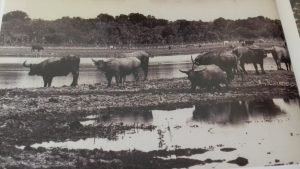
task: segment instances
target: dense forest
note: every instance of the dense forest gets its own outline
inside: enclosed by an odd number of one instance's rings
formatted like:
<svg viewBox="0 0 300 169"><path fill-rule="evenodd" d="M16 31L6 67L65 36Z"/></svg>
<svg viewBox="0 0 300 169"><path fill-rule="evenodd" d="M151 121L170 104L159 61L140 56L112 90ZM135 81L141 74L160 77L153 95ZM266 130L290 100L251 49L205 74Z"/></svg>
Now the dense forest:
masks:
<svg viewBox="0 0 300 169"><path fill-rule="evenodd" d="M3 15L3 20L0 38L0 45L26 45L37 44L61 46L77 46L81 45L86 46L128 45L163 45L170 44L193 43L212 42L228 40L267 38L283 38L283 33L280 21L271 19L261 16L246 19L232 20L221 18L216 19L212 22L180 20L172 21L156 18L150 15L146 16L138 13L131 13L127 15L122 14L114 17L108 14L100 14L95 18L85 19L78 17L63 17L53 21L38 19L31 19L25 12L19 11L12 11Z"/></svg>

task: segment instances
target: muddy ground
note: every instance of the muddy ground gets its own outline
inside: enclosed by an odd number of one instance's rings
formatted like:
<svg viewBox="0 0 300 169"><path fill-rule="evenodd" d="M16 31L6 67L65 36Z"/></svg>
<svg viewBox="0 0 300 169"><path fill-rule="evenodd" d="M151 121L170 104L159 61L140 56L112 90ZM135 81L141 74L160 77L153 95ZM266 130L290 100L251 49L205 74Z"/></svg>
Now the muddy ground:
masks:
<svg viewBox="0 0 300 169"><path fill-rule="evenodd" d="M187 156L204 153L211 150L208 146L196 149L178 149L174 151L163 150L147 152L143 152L135 150L127 151L104 151L99 149L91 150L71 150L60 148L49 149L41 148L34 149L28 145L49 141L55 141L76 140L91 137L98 137L110 139L115 139L116 135L132 129L154 130L155 126L141 124L133 125L128 125L120 123L111 125L101 124L94 126L84 126L78 123L88 115L99 114L112 111L144 111L150 108L163 109L173 109L193 104L229 101L251 99L299 97L293 73L285 71L267 71L267 74L256 75L251 71L242 84L241 78L236 78L231 84L229 88L215 89L208 91L200 89L193 93L189 90L190 84L187 78L153 80L138 82L128 82L123 86L119 87L114 85L110 88L106 88L106 83L91 85L82 85L75 87L62 87L19 89L0 89L0 168L123 168L178 168L215 163L228 162L243 166L248 164L247 156L229 161L222 159L207 159L202 161L183 158L162 158L174 155ZM19 149L15 146L25 146L25 149ZM227 147L212 145L219 149Z"/></svg>

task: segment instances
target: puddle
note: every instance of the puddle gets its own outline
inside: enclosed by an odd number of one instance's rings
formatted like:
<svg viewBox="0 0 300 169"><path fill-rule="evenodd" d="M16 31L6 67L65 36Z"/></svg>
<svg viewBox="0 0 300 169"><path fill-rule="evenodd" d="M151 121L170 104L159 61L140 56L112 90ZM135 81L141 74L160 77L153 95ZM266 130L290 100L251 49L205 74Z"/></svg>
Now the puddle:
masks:
<svg viewBox="0 0 300 169"><path fill-rule="evenodd" d="M182 108L174 110L146 110L130 112L112 112L105 114L87 116L85 121L80 122L84 125L96 125L106 123L113 124L118 123L122 123L130 125L137 124L152 125L156 127L155 130L149 131L150 130L135 129L129 130L122 134L118 135L116 140L110 140L103 138L89 138L76 141L67 140L63 142L47 142L30 145L35 148L40 147L50 148L57 147L72 149L102 149L108 151L132 150L134 149L146 152L157 150L168 150L194 148L208 148L211 150L203 154L197 154L187 157L191 159L204 160L209 158L214 159L224 159L228 161L236 159L239 157L245 157L249 160L249 164L264 165L274 162L274 159L280 159L283 163L294 162L300 162L300 112L298 99L272 99L266 100L243 101L198 105L187 108ZM228 163L223 165L233 165Z"/></svg>

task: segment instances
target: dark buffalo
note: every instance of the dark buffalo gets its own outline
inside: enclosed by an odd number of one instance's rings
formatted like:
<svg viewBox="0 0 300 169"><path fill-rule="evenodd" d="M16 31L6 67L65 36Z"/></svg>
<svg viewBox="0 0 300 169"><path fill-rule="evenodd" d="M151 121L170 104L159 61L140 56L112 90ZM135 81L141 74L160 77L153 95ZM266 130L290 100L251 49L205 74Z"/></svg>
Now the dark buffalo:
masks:
<svg viewBox="0 0 300 169"><path fill-rule="evenodd" d="M150 57L154 57L154 56L144 51L134 51L136 52L129 53L125 53L121 54L121 57L134 57L138 58L141 62L141 67L144 73L144 80L146 80L148 75L148 71L149 59Z"/></svg>
<svg viewBox="0 0 300 169"><path fill-rule="evenodd" d="M92 60L97 68L105 73L108 83L107 87L110 87L112 78L115 77L117 85L123 80L124 83L125 79L125 76L131 74L132 72L137 82L138 78L138 71L141 66L141 62L138 58L134 57L127 57L125 58L118 58L110 59L106 61L102 60L98 60L98 61L92 59Z"/></svg>
<svg viewBox="0 0 300 169"><path fill-rule="evenodd" d="M23 64L24 67L29 67L30 69L29 74L30 76L34 75L38 75L43 77L44 85L44 87L50 87L52 82L53 77L58 76L66 76L70 73L72 73L73 77L73 82L72 80L71 86L76 86L78 81L79 71L80 58L76 56L65 56L67 57L57 58L53 58L47 59L38 64L26 64L26 60Z"/></svg>
<svg viewBox="0 0 300 169"><path fill-rule="evenodd" d="M261 68L262 73L265 74L263 62L263 59L267 57L267 54L264 49L255 48L241 47L237 47L239 48L235 48L232 52L238 57L240 64L241 67L244 72L244 73L248 74L247 73L245 69L244 64L252 63L254 66L257 75L258 74L259 74L257 66L257 64L259 64Z"/></svg>
<svg viewBox="0 0 300 169"><path fill-rule="evenodd" d="M32 45L31 51L34 51L32 52L37 51L39 52L45 49L40 45Z"/></svg>
<svg viewBox="0 0 300 169"><path fill-rule="evenodd" d="M237 56L236 56L230 51L211 51L213 52L208 52L202 55L198 55L195 59L195 64L198 65L210 65L214 64L221 68L221 69L227 73L228 80L231 81L234 77L233 69L234 70L238 70L238 63Z"/></svg>
<svg viewBox="0 0 300 169"><path fill-rule="evenodd" d="M253 40L245 40L244 43L246 45L252 45L256 42Z"/></svg>
<svg viewBox="0 0 300 169"><path fill-rule="evenodd" d="M266 49L264 50L268 53L271 53L275 62L277 66L278 71L279 70L282 70L281 66L281 62L285 63L287 71L291 71L291 61L289 55L289 54L286 48L277 46L275 46L270 49Z"/></svg>
<svg viewBox="0 0 300 169"><path fill-rule="evenodd" d="M220 87L220 84L225 84L227 88L228 87L228 83L226 73L216 65L205 65L199 66L195 68L194 65L195 63L192 58L193 65L191 70L179 70L183 73L187 74L189 79L191 83L191 90L194 92L197 86L205 88Z"/></svg>

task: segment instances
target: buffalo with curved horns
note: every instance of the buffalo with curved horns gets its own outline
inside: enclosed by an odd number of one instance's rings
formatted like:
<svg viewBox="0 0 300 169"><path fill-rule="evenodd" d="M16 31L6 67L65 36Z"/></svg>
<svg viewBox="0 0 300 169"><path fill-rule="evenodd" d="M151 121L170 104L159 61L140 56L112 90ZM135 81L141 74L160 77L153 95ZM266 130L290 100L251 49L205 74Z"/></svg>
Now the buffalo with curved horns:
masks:
<svg viewBox="0 0 300 169"><path fill-rule="evenodd" d="M268 53L271 53L275 62L277 66L278 71L279 70L282 70L281 63L281 62L285 63L287 71L291 71L291 61L289 55L289 54L286 48L277 46L274 46L270 49L266 49L264 50Z"/></svg>
<svg viewBox="0 0 300 169"><path fill-rule="evenodd" d="M108 87L110 87L112 78L115 77L117 85L118 85L120 81L122 84L122 78L124 83L125 79L125 76L131 74L132 72L137 82L138 78L138 71L141 66L141 62L138 58L134 57L127 57L125 58L117 58L106 60L108 61L100 60L97 61L93 59L92 60L97 68L105 73L106 78L108 82L107 88Z"/></svg>
<svg viewBox="0 0 300 169"><path fill-rule="evenodd" d="M121 57L134 57L138 58L141 62L141 67L144 73L144 80L146 80L148 75L148 71L149 59L150 57L154 57L154 56L147 52L143 51L134 51L136 52L126 53L121 54Z"/></svg>
<svg viewBox="0 0 300 169"><path fill-rule="evenodd" d="M58 58L53 58L47 59L37 64L27 64L25 60L22 66L30 68L29 74L30 76L34 75L38 75L43 77L44 85L44 87L50 87L52 82L53 77L58 76L66 76L70 73L72 73L73 77L73 82L72 80L71 86L76 86L78 82L80 58L76 56L64 56L66 57Z"/></svg>
<svg viewBox="0 0 300 169"><path fill-rule="evenodd" d="M191 56L191 59L193 63L192 69L188 70L180 70L180 72L187 74L189 79L191 83L191 91L195 91L195 90L197 86L207 88L218 87L219 89L220 85L221 84L225 84L227 88L228 87L228 83L226 73L216 65L205 65L194 67L195 62Z"/></svg>
<svg viewBox="0 0 300 169"><path fill-rule="evenodd" d="M216 65L228 74L227 75L228 81L229 81L233 80L234 76L233 70L239 70L238 61L237 56L235 55L230 51L211 51L213 52L208 52L204 54L200 55L198 55L195 59L195 64L198 65L209 65L213 64ZM243 76L242 77L243 79Z"/></svg>
<svg viewBox="0 0 300 169"><path fill-rule="evenodd" d="M248 63L252 63L255 69L257 75L258 73L259 75L257 64L259 64L261 68L261 72L264 74L265 74L263 62L264 58L268 57L267 56L267 54L264 49L256 48L242 47L238 47L234 49L233 49L232 53L233 53L238 57L240 64L241 67L245 74L247 74L246 70L245 69L244 65Z"/></svg>

